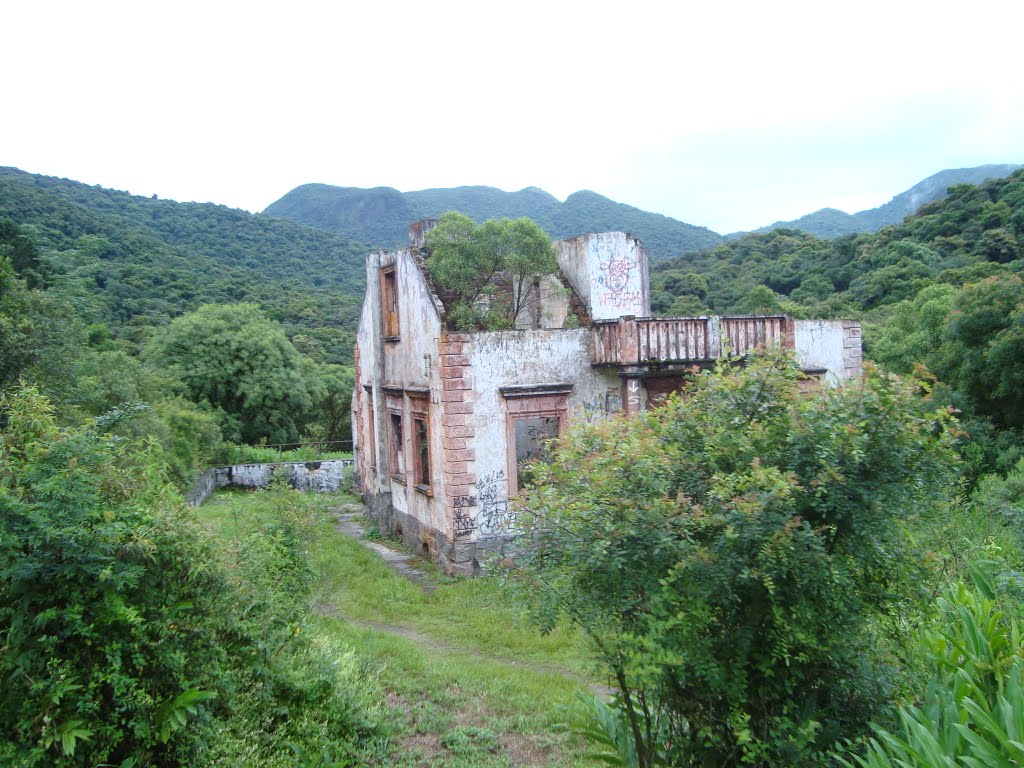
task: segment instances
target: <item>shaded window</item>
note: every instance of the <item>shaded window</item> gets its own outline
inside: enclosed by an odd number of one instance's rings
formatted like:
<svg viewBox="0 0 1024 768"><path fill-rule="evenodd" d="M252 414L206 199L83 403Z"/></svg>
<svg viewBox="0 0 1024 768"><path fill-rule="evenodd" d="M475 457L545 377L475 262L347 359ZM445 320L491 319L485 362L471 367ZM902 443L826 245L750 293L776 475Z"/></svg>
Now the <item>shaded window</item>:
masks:
<svg viewBox="0 0 1024 768"><path fill-rule="evenodd" d="M404 447L402 415L395 413L390 413L391 433L391 474L399 479L404 481Z"/></svg>
<svg viewBox="0 0 1024 768"><path fill-rule="evenodd" d="M546 391L535 393L536 388L521 389L513 387L502 388L507 404L507 420L509 496L515 496L521 488L529 485L532 463L550 461L550 442L561 434L566 418L566 394L570 387L566 385L552 386Z"/></svg>
<svg viewBox="0 0 1024 768"><path fill-rule="evenodd" d="M425 398L421 397L410 397L410 401L412 421L413 481L417 489L428 494L431 489L430 437L428 407L430 402Z"/></svg>
<svg viewBox="0 0 1024 768"><path fill-rule="evenodd" d="M405 445L403 415L403 399L401 393L391 393L386 396L388 419L389 469L391 476L400 481L405 483Z"/></svg>
<svg viewBox="0 0 1024 768"><path fill-rule="evenodd" d="M516 471L516 489L530 486L531 463L550 461L550 452L551 441L559 435L562 420L556 415L541 415L516 418L513 422Z"/></svg>
<svg viewBox="0 0 1024 768"><path fill-rule="evenodd" d="M367 394L367 421L369 428L367 431L367 442L365 449L367 452L367 466L376 472L377 470L377 416L374 410L374 392L373 387L365 386Z"/></svg>
<svg viewBox="0 0 1024 768"><path fill-rule="evenodd" d="M395 266L385 268L381 270L381 278L383 334L384 338L397 338L399 334L399 322L397 288L397 280Z"/></svg>

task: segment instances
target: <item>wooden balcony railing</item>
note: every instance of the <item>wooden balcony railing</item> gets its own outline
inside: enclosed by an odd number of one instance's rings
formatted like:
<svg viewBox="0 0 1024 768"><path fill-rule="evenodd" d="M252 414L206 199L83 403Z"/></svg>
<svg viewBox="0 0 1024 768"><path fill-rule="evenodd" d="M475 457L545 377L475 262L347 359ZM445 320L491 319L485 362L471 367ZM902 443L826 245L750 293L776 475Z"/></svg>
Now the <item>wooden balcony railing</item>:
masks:
<svg viewBox="0 0 1024 768"><path fill-rule="evenodd" d="M792 320L784 316L741 316L737 317L720 317L720 337L723 354L730 354L738 356L745 356L755 351L756 349L783 345L787 322L792 323ZM791 332L788 338L792 338Z"/></svg>
<svg viewBox="0 0 1024 768"><path fill-rule="evenodd" d="M597 365L627 366L657 362L664 363L703 362L719 358L725 354L744 356L761 347L793 344L792 319L785 316L732 316L726 317L676 318L642 318L624 317L616 320L596 321L592 326L592 364Z"/></svg>

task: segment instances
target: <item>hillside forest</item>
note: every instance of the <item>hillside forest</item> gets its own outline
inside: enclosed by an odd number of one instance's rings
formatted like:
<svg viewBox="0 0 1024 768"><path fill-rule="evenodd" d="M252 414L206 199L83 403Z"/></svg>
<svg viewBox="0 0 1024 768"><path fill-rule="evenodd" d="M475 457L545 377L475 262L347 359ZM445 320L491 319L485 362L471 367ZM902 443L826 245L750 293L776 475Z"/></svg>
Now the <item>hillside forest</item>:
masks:
<svg viewBox="0 0 1024 768"><path fill-rule="evenodd" d="M675 402L616 433L591 425L569 434L524 500L530 565L487 586L549 633L575 626L619 696L585 700L566 721L607 763L634 766L1014 766L1024 760L1024 651L1021 647L1024 551L1024 169L1003 178L955 186L896 225L826 240L789 227L722 240L651 260L652 307L657 314L764 313L862 318L868 372L859 387L803 395L790 361L771 358L694 377L694 409ZM206 534L181 496L207 465L260 459L267 447L306 443L348 449L354 331L363 298L365 245L308 224L206 204L181 204L0 168L0 723L0 764L13 766L388 765L384 705L353 647L304 631L317 577L307 561L315 528L282 489L264 528L226 548Z"/></svg>

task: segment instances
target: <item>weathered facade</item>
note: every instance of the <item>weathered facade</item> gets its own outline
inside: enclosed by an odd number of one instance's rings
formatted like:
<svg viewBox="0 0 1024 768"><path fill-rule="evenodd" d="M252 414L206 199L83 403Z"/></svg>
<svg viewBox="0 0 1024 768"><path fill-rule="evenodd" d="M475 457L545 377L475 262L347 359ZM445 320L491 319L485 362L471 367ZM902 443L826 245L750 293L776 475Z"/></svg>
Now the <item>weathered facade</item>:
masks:
<svg viewBox="0 0 1024 768"><path fill-rule="evenodd" d="M450 572L478 573L487 553L509 553L517 523L514 503L523 462L539 455L546 438L558 435L573 421L601 419L638 412L680 387L683 372L726 355L745 355L758 346L778 344L791 348L807 375L837 382L860 374L860 323L848 320L797 321L785 316L676 318L650 318L647 256L639 240L619 232L588 235L555 243L561 279L547 278L534 286L534 302L518 316L515 331L457 333L445 331L445 309L433 291L423 262L428 221L411 227L409 248L367 256L367 287L357 336L353 427L359 483L369 509L381 527Z"/></svg>

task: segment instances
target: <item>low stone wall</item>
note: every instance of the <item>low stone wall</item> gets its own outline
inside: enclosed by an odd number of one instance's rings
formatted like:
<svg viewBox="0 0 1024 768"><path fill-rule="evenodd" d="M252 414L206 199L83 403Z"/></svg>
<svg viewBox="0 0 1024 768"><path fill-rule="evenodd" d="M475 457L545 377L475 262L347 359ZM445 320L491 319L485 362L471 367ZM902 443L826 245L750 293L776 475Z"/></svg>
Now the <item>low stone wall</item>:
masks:
<svg viewBox="0 0 1024 768"><path fill-rule="evenodd" d="M355 459L331 459L317 461L244 464L210 468L200 476L195 486L185 495L191 506L198 506L205 502L216 488L225 487L260 488L267 487L273 478L282 472L287 472L288 482L294 488L307 491L328 492L352 485Z"/></svg>
<svg viewBox="0 0 1024 768"><path fill-rule="evenodd" d="M186 500L190 506L196 507L202 505L212 494L217 487L216 476L216 468L211 468L204 471L198 478L195 484L185 495Z"/></svg>

